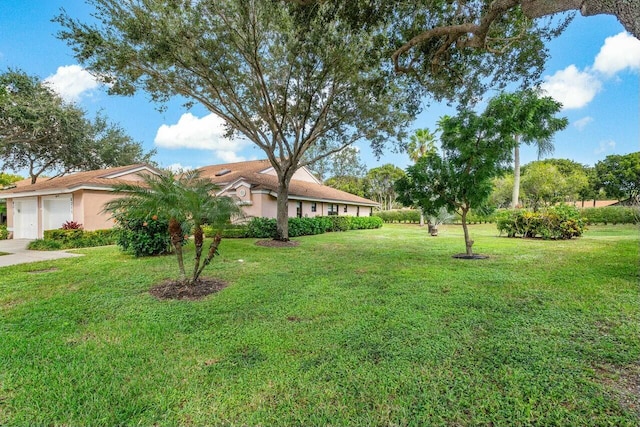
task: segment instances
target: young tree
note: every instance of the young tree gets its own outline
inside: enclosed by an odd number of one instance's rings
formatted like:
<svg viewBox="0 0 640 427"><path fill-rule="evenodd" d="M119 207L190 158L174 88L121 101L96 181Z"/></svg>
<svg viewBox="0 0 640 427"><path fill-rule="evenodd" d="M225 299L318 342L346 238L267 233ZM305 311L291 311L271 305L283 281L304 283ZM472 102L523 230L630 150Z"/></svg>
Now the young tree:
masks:
<svg viewBox="0 0 640 427"><path fill-rule="evenodd" d="M512 135L515 141L513 152L514 170L514 182L511 203L511 207L515 208L519 203L520 179L520 158L519 147L521 143L528 144L535 144L538 151L538 157L553 152L552 138L555 133L565 128L569 121L565 118L556 118L555 115L561 110L562 104L549 97L541 97L537 90L528 89L513 93L503 93L489 101L487 112L496 119L496 126L503 135Z"/></svg>
<svg viewBox="0 0 640 427"><path fill-rule="evenodd" d="M26 169L33 184L45 172L50 172L57 176L76 171L118 166L149 161L154 152L144 154L141 145L135 142L120 128L107 122L106 118L98 116L93 123L85 118L85 112L76 106L66 103L48 87L42 84L37 77L28 75L21 71L10 70L0 75L0 87L6 87L7 95L0 103L0 161L3 168L16 171Z"/></svg>
<svg viewBox="0 0 640 427"><path fill-rule="evenodd" d="M443 207L460 215L463 227L467 257L473 257L473 241L470 237L467 224L467 215L472 207L479 207L485 203L492 191L492 180L502 172L506 163L510 160L510 152L513 147L513 139L502 136L493 125L494 118L488 115L478 115L469 110L464 110L454 117L444 116L440 121L442 155L433 153L419 159L416 164L408 167L406 177L398 181L396 188L399 194L398 200L407 205L418 205L427 215L435 215Z"/></svg>
<svg viewBox="0 0 640 427"><path fill-rule="evenodd" d="M382 210L388 210L393 209L397 196L394 184L406 174L403 170L391 164L386 164L379 167L371 169L365 177L365 186L368 198L380 203ZM410 204L407 206L413 206Z"/></svg>
<svg viewBox="0 0 640 427"><path fill-rule="evenodd" d="M175 251L180 274L179 285L196 286L202 272L218 252L221 236L219 231L213 238L203 259L204 241L203 225L208 224L221 226L235 216L240 215L240 209L230 197L218 197L214 195L217 188L209 179L202 178L199 171L195 170L178 176L169 171L157 175L151 174L141 174L142 184L122 184L114 187L114 191L127 194L121 198L115 199L105 204L104 210L113 214L123 210L144 217L151 214L168 219L168 229L171 243ZM187 277L182 248L186 232L192 229L194 234L195 252L194 266L191 274Z"/></svg>
<svg viewBox="0 0 640 427"><path fill-rule="evenodd" d="M424 129L417 129L411 137L408 145L407 146L407 151L411 160L415 163L421 158L429 154L435 153L436 150L435 145L435 135L426 128ZM424 212L420 211L420 227L424 227Z"/></svg>
<svg viewBox="0 0 640 427"><path fill-rule="evenodd" d="M95 24L81 23L62 13L57 19L65 28L59 36L73 46L78 60L90 70L111 83L110 93L129 95L140 89L147 91L155 101L163 102L173 97L185 97L189 104L199 103L226 121L230 133L239 132L263 150L277 174L277 240L288 240L288 199L289 183L297 169L340 150L360 140L369 140L374 150L379 153L385 143L400 136L419 106L420 90L407 90L408 79L389 79L389 71L380 66L380 30L378 25L354 26L337 11L346 6L338 2L321 2L310 8L290 2L249 0L146 2L128 0L89 0L95 7ZM312 158L303 159L305 154L312 146L321 147Z"/></svg>

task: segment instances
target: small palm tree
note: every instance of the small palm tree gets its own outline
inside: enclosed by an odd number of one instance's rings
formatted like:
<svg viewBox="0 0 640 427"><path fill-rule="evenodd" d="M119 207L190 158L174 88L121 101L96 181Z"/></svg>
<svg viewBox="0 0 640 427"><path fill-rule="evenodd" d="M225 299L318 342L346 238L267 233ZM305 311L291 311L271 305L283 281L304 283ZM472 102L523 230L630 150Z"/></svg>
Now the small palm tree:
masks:
<svg viewBox="0 0 640 427"><path fill-rule="evenodd" d="M134 214L138 213L142 217L152 214L168 219L168 229L171 243L175 251L180 273L180 283L190 286L196 285L202 272L216 254L221 240L221 232L216 233L211 242L206 255L203 260L204 234L202 226L206 224L221 226L241 214L241 210L231 198L214 196L218 187L209 180L201 177L199 171L190 171L178 176L168 170L157 175L151 174L141 174L142 184L122 184L114 187L114 192L127 193L124 197L107 202L103 211L112 213L124 211ZM191 228L194 234L195 254L193 273L188 278L185 269L182 247L186 235Z"/></svg>
<svg viewBox="0 0 640 427"><path fill-rule="evenodd" d="M410 140L407 146L407 151L411 160L415 163L421 158L425 156L436 152L435 141L436 136L427 128L422 129L417 129L413 135L411 135ZM424 214L421 208L420 211L420 221L419 223L420 227L424 227Z"/></svg>

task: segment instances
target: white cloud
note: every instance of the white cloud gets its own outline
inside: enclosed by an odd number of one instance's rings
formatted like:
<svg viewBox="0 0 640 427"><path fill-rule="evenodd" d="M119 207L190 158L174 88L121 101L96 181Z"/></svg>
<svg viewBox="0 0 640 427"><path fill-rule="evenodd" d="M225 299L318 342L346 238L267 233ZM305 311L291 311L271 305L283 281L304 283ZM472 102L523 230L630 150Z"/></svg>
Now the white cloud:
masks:
<svg viewBox="0 0 640 427"><path fill-rule="evenodd" d="M622 32L614 36L606 38L604 43L594 61L593 69L606 75L611 76L627 68L634 70L640 70L640 41L626 32Z"/></svg>
<svg viewBox="0 0 640 427"><path fill-rule="evenodd" d="M602 83L593 75L587 71L579 71L575 65L571 65L563 70L558 71L551 76L545 76L541 87L547 94L563 104L563 109L575 109L584 107L592 100L602 87Z"/></svg>
<svg viewBox="0 0 640 427"><path fill-rule="evenodd" d="M65 100L74 102L79 100L83 94L98 87L100 83L88 72L78 65L59 66L56 73L46 78L44 81L46 83Z"/></svg>
<svg viewBox="0 0 640 427"><path fill-rule="evenodd" d="M598 148L594 150L594 154L600 154L614 150L616 146L616 142L612 140L607 140L609 141L601 141Z"/></svg>
<svg viewBox="0 0 640 427"><path fill-rule="evenodd" d="M179 163L174 163L170 165L165 168L168 169L174 172L175 173L183 172L191 170L195 169L194 168L193 166L184 166Z"/></svg>
<svg viewBox="0 0 640 427"><path fill-rule="evenodd" d="M575 121L573 124L579 131L582 131L589 123L593 122L593 118L589 116L587 116L583 118Z"/></svg>
<svg viewBox="0 0 640 427"><path fill-rule="evenodd" d="M224 120L213 114L199 118L190 113L184 113L175 125L162 125L158 130L154 142L159 147L174 149L184 148L214 151L217 157L226 162L242 161L246 159L238 154L251 143L244 139L230 139L225 137Z"/></svg>

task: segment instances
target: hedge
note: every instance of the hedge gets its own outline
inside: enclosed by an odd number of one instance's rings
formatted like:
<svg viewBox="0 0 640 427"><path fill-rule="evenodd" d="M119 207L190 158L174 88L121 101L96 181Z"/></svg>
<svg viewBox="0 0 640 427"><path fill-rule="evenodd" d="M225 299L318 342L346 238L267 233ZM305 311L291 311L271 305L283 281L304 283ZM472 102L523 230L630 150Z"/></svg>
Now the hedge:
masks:
<svg viewBox="0 0 640 427"><path fill-rule="evenodd" d="M640 222L640 207L611 206L607 207L598 207L584 208L580 209L581 216L588 225L597 224L636 224Z"/></svg>
<svg viewBox="0 0 640 427"><path fill-rule="evenodd" d="M508 237L526 237L531 238L540 237L544 239L568 239L581 236L586 228L583 220L580 216L580 212L575 207L564 205L551 207L543 211L537 212L526 210L506 210L499 213L497 217L497 227L501 234L506 233Z"/></svg>
<svg viewBox="0 0 640 427"><path fill-rule="evenodd" d="M413 209L400 209L402 210L397 210L379 211L374 213L374 217L379 217L385 223L419 223L420 219L420 214L419 210Z"/></svg>
<svg viewBox="0 0 640 427"><path fill-rule="evenodd" d="M382 227L383 223L381 219L377 217L324 216L316 216L318 217L293 218L289 218L289 237L296 237L310 235L322 234L326 232L332 232L362 229L372 229ZM257 238L274 238L276 235L276 230L277 226L276 219L270 218L254 217L246 225L236 225L221 230L223 237L240 238L244 237ZM212 227L206 225L204 228L205 236L211 237L218 231Z"/></svg>
<svg viewBox="0 0 640 427"><path fill-rule="evenodd" d="M8 237L9 232L8 234L7 226L3 224L0 224L0 240L6 240Z"/></svg>
<svg viewBox="0 0 640 427"><path fill-rule="evenodd" d="M29 249L36 250L55 250L79 248L101 246L112 245L116 243L117 235L117 231L113 229L107 229L91 231L87 231L80 229L70 229L66 230L60 229L44 230L44 239L38 239L30 242Z"/></svg>

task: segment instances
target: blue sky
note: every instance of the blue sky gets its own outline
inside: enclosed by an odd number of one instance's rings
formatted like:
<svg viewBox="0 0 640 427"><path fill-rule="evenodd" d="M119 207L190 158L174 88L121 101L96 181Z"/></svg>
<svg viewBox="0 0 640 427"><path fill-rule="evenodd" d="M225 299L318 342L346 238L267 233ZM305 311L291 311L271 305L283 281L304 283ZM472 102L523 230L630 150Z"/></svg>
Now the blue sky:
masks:
<svg viewBox="0 0 640 427"><path fill-rule="evenodd" d="M3 73L7 68L18 68L49 81L63 97L78 104L92 115L101 110L113 121L118 123L136 140L142 142L146 150L157 148L156 161L162 166L194 167L231 161L265 157L259 149L243 140L227 141L222 136L221 121L199 106L187 112L178 101L170 104L162 114L143 92L131 97L109 96L77 63L70 48L54 36L61 28L50 20L64 7L72 17L85 18L92 10L81 1L33 0L3 0L0 12L0 69ZM544 88L566 106L562 113L570 120L569 127L555 136L555 152L549 157L566 158L591 165L611 154L626 154L640 149L640 107L639 100L640 42L627 34L614 17L602 16L584 18L577 15L569 28L547 46L551 55L544 74ZM380 160L372 156L364 143L357 144L368 168L391 162L404 169L409 162L408 156L388 150ZM442 115L454 112L452 108L436 104L424 109L412 127L435 129L435 124ZM523 164L536 159L536 151L525 146L522 153Z"/></svg>

